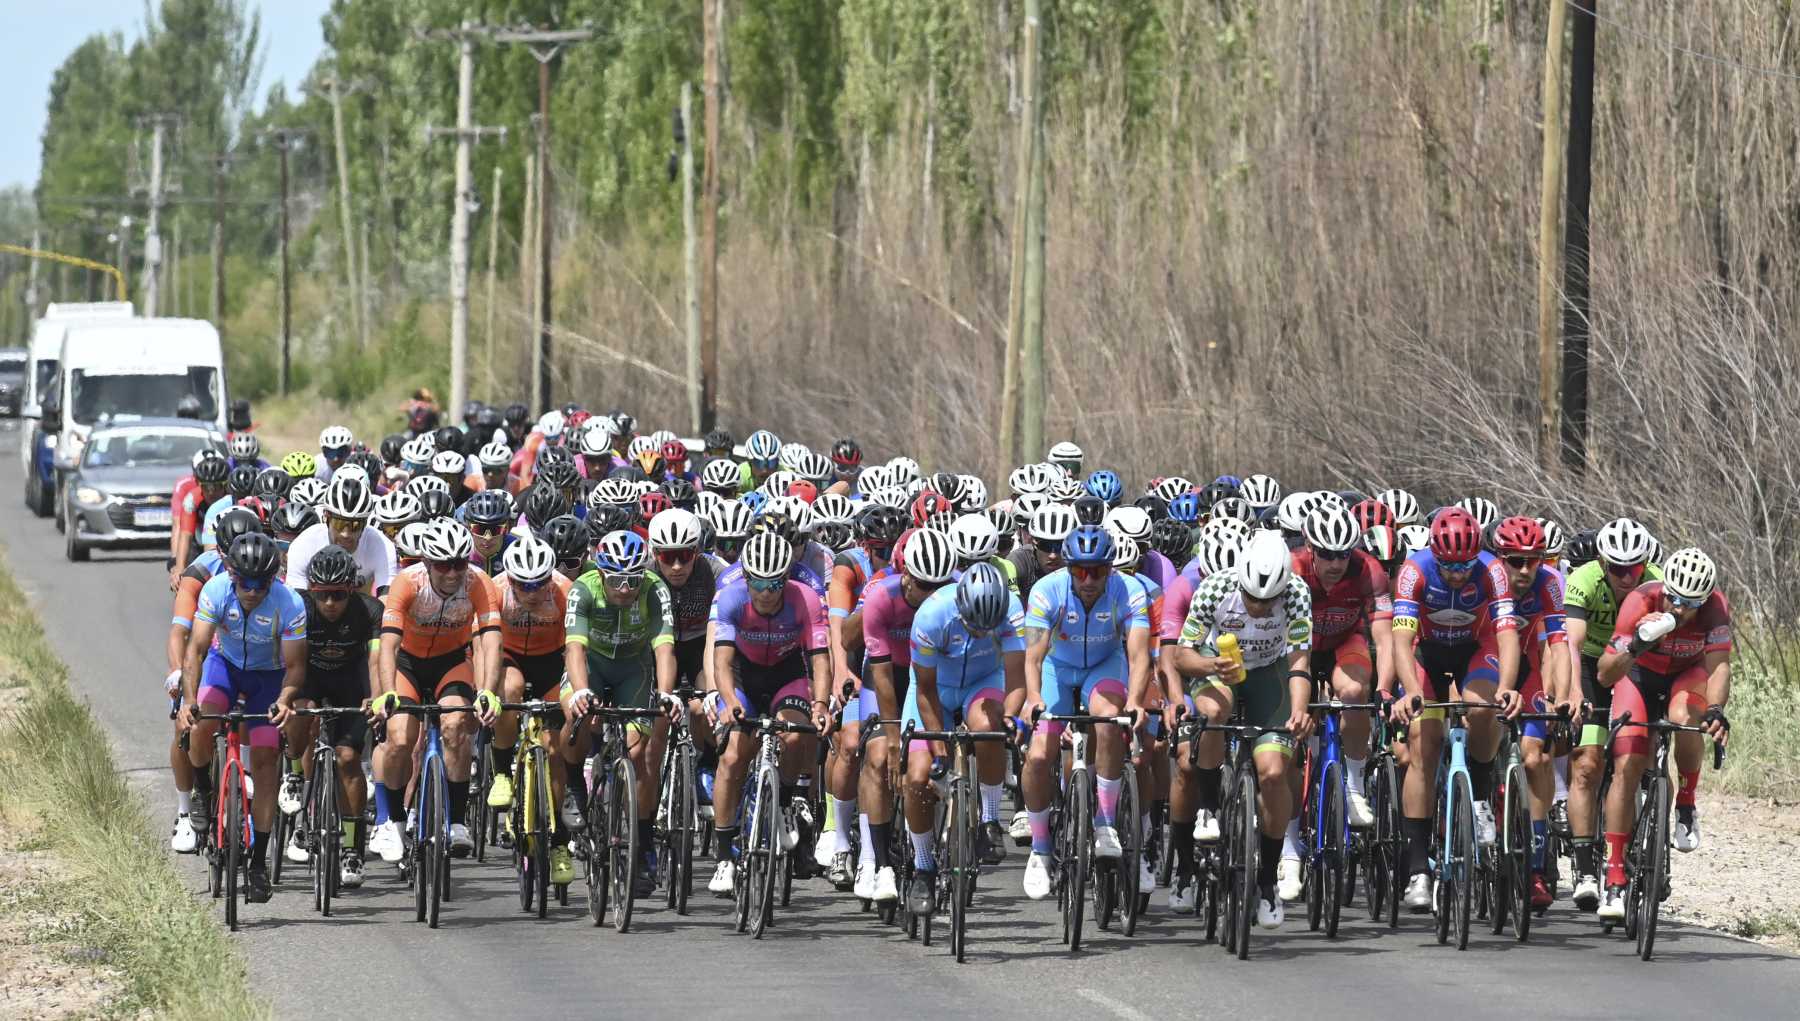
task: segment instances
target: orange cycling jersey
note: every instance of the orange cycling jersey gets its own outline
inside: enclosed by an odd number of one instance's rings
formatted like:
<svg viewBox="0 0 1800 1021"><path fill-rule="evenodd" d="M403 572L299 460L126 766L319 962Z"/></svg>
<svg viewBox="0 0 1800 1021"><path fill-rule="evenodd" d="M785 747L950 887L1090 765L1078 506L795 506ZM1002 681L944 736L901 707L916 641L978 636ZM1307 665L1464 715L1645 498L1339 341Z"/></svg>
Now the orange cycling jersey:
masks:
<svg viewBox="0 0 1800 1021"><path fill-rule="evenodd" d="M571 581L559 573L553 574L550 589L535 607L527 604L515 588L509 575L503 573L492 582L498 598L503 650L518 656L537 656L561 652L566 644L564 623Z"/></svg>
<svg viewBox="0 0 1800 1021"><path fill-rule="evenodd" d="M426 659L446 655L468 646L474 636L501 627L494 584L488 577L473 569L466 571L456 592L447 597L439 595L430 582L427 564L419 562L397 573L383 601L382 632L400 635L400 648L411 657Z"/></svg>

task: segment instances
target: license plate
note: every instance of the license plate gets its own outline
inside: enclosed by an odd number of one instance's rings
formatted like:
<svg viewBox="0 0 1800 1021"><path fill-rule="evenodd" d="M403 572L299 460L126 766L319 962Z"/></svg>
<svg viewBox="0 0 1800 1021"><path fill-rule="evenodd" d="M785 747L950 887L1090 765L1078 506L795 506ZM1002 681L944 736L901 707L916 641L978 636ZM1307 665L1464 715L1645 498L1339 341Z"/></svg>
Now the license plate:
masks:
<svg viewBox="0 0 1800 1021"><path fill-rule="evenodd" d="M134 525L141 527L166 527L172 525L172 509L165 508L138 508L134 510L133 519Z"/></svg>

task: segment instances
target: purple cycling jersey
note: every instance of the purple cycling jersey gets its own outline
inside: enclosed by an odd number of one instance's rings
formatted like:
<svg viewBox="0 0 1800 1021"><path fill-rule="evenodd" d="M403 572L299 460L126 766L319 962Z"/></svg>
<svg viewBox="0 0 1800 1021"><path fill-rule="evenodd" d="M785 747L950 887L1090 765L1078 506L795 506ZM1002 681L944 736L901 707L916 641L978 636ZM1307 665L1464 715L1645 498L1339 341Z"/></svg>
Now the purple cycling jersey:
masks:
<svg viewBox="0 0 1800 1021"><path fill-rule="evenodd" d="M799 651L822 652L827 649L827 619L816 594L808 586L792 581L786 582L781 607L771 616L765 616L755 610L747 583L741 579L723 588L716 600L715 645L735 645L738 652L756 665L770 666Z"/></svg>

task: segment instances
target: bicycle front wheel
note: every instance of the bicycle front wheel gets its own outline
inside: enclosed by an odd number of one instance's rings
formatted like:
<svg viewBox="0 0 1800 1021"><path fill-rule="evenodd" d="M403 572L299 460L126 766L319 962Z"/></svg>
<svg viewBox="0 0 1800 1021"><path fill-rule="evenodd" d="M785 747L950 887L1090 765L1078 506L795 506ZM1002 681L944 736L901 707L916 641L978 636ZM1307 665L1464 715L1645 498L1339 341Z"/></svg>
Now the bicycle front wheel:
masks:
<svg viewBox="0 0 1800 1021"><path fill-rule="evenodd" d="M1670 811L1670 785L1666 775L1658 775L1651 781L1649 798L1644 806L1648 814L1642 828L1645 834L1641 868L1633 885L1642 888L1636 892L1641 901L1637 932L1637 946L1640 959L1647 962L1652 959L1664 889L1668 882Z"/></svg>
<svg viewBox="0 0 1800 1021"><path fill-rule="evenodd" d="M1230 837L1237 845L1234 855L1232 882L1232 913L1231 920L1235 954L1239 960L1247 960L1249 952L1249 934L1259 892L1257 884L1260 848L1257 778L1255 771L1246 769L1238 774L1236 799L1239 805L1238 829Z"/></svg>
<svg viewBox="0 0 1800 1021"><path fill-rule="evenodd" d="M1344 900L1348 857L1345 839L1347 812L1347 789L1344 781L1342 761L1328 764L1324 772L1324 791L1322 843L1321 899L1323 903L1323 922L1327 938L1335 938L1338 933Z"/></svg>
<svg viewBox="0 0 1800 1021"><path fill-rule="evenodd" d="M337 802L338 792L338 772L335 754L325 754L315 760L313 775L315 796L310 810L315 827L314 878L318 907L323 916L330 917L332 901L337 893L339 880L338 870L342 836L342 822Z"/></svg>
<svg viewBox="0 0 1800 1021"><path fill-rule="evenodd" d="M240 894L240 871L244 864L243 857L245 851L243 778L241 768L229 763L224 766L225 788L223 810L225 814L225 911L228 930L236 931L238 924L238 902Z"/></svg>
<svg viewBox="0 0 1800 1021"><path fill-rule="evenodd" d="M1534 848L1534 836L1530 817L1528 779L1522 765L1514 765L1507 770L1503 801L1504 811L1502 819L1505 830L1505 856L1497 871L1505 873L1511 901L1503 906L1496 905L1496 914L1506 911L1511 912L1515 940L1522 943L1528 939L1532 920L1532 906L1533 874L1531 864Z"/></svg>
<svg viewBox="0 0 1800 1021"><path fill-rule="evenodd" d="M1123 934L1129 937L1134 935L1139 915L1143 908L1139 898L1148 898L1148 892L1140 889L1141 870L1146 836L1142 831L1135 767L1127 759L1115 818L1122 851L1117 867L1116 900L1121 917Z"/></svg>
<svg viewBox="0 0 1800 1021"><path fill-rule="evenodd" d="M752 922L754 938L760 939L773 916L775 889L780 863L781 830L785 823L775 769L763 769L759 781L756 850L752 857L756 869L753 890Z"/></svg>
<svg viewBox="0 0 1800 1021"><path fill-rule="evenodd" d="M1390 928L1398 926L1404 852L1404 844L1398 771L1392 759L1385 756L1376 773L1376 792L1374 801L1375 829L1370 841L1366 882L1371 920L1386 920Z"/></svg>
<svg viewBox="0 0 1800 1021"><path fill-rule="evenodd" d="M616 931L622 933L628 930L633 909L635 872L639 853L637 834L638 809L635 768L630 759L621 755L613 764L608 777L608 832L603 836L609 857L613 898L613 923Z"/></svg>
<svg viewBox="0 0 1800 1021"><path fill-rule="evenodd" d="M536 747L531 762L534 789L530 855L532 868L533 890L537 915L540 919L547 918L550 892L550 848L556 822L553 817L557 809L551 804L552 792L548 752L541 747Z"/></svg>
<svg viewBox="0 0 1800 1021"><path fill-rule="evenodd" d="M1473 886L1477 876L1477 853L1473 817L1473 799L1468 776L1458 772L1451 779L1452 794L1450 840L1450 860L1446 863L1445 874L1455 877L1452 893L1446 895L1453 935L1457 949L1464 950L1468 944L1472 915Z"/></svg>
<svg viewBox="0 0 1800 1021"><path fill-rule="evenodd" d="M428 842L422 842L426 847L421 875L421 889L428 887L427 923L429 928L437 929L448 876L449 860L447 841L448 825L447 782L441 761L435 760L435 768L428 771L429 796L419 821L420 833L429 835Z"/></svg>
<svg viewBox="0 0 1800 1021"><path fill-rule="evenodd" d="M1088 882L1093 882L1092 831L1093 790L1091 772L1083 769L1072 777L1067 814L1069 839L1068 856L1064 865L1067 898L1065 908L1066 938L1071 952L1080 950Z"/></svg>
<svg viewBox="0 0 1800 1021"><path fill-rule="evenodd" d="M951 947L954 959L961 964L965 961L966 945L967 911L973 888L975 863L973 851L973 832L976 825L971 803L973 796L969 786L971 782L965 771L952 786L949 814L949 836L947 852L950 881Z"/></svg>

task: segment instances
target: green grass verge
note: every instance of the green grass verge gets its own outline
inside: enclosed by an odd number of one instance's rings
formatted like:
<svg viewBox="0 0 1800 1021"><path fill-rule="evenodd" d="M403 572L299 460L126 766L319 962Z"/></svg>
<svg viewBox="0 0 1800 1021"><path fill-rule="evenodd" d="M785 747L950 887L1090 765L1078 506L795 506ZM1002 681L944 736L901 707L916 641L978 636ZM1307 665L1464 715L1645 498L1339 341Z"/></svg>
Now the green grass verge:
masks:
<svg viewBox="0 0 1800 1021"><path fill-rule="evenodd" d="M240 1020L273 1017L269 1007L250 993L243 959L204 902L192 896L174 869L165 842L155 835L145 802L119 772L102 726L72 692L64 664L53 654L26 597L0 559L0 656L31 689L25 705L0 728L0 812L36 846L51 853L57 863L56 878L42 893L61 913L74 915L73 940L93 948L127 977L127 1001L114 1007L127 1017L146 1010L157 1016Z"/></svg>
<svg viewBox="0 0 1800 1021"><path fill-rule="evenodd" d="M1716 778L1724 790L1743 795L1790 801L1800 798L1800 747L1793 741L1791 723L1800 713L1800 680L1787 672L1788 658L1749 656L1742 647L1733 660L1732 687L1728 711L1732 726L1726 762ZM1714 782L1709 753L1702 781L1703 789Z"/></svg>

